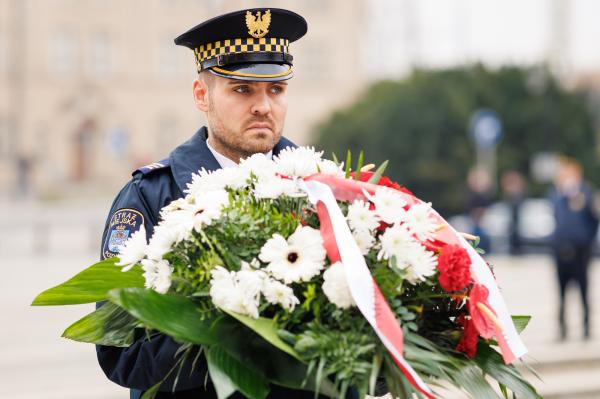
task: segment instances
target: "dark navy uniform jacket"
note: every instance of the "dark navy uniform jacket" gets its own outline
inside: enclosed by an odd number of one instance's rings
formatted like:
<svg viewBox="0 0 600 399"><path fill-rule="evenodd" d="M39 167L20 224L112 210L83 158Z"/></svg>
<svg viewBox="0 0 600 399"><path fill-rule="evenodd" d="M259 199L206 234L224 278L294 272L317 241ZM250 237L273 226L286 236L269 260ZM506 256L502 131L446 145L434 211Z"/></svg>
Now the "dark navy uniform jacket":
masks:
<svg viewBox="0 0 600 399"><path fill-rule="evenodd" d="M207 130L204 126L189 140L175 149L166 160L139 169L133 173L133 178L119 193L112 205L103 236L102 258L114 256L119 245L143 224L150 238L159 220L159 210L173 200L183 197L187 185L191 180L191 175L202 168L211 171L221 168L206 144ZM109 379L122 386L131 388L131 398L138 399L148 389L163 379L174 365L176 352L179 346L173 339L161 334L149 338L141 330L131 347L124 348L97 346L98 361ZM192 371L191 363L195 356L189 356L190 360L180 372L176 392L172 393L173 380L178 370L172 373L172 377L162 385L162 391L157 395L156 399L217 398L214 389L206 377L207 366L203 356ZM270 397L277 398L312 398L313 394L306 392L286 390L272 385ZM295 145L283 137L273 150L273 155L277 155L283 148Z"/></svg>
<svg viewBox="0 0 600 399"><path fill-rule="evenodd" d="M598 227L598 218L594 209L594 201L592 189L586 184L582 182L577 192L567 195L556 190L552 189L548 195L553 207L556 224L555 230L553 236L553 246L557 247L568 245L579 247L584 247L593 245L596 235Z"/></svg>

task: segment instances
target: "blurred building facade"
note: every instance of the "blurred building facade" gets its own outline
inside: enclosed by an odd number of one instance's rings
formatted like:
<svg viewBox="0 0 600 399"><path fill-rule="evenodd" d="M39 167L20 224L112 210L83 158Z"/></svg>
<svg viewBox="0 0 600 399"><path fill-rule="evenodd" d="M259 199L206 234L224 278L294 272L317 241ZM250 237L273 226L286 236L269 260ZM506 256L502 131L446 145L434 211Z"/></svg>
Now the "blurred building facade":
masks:
<svg viewBox="0 0 600 399"><path fill-rule="evenodd" d="M191 84L196 74L192 51L173 45L173 39L185 30L210 17L239 8L270 5L265 1L224 0L0 0L0 194L32 194L64 195L70 192L111 192L126 181L130 172L138 166L165 158L174 146L188 138L204 123L202 114L193 107ZM358 42L361 34L362 0L353 2L350 8L345 0L282 0L276 6L296 10L309 21L309 34L291 47L297 72L290 85L288 117L284 134L300 144L308 143L311 127L335 108L353 100L364 85Z"/></svg>

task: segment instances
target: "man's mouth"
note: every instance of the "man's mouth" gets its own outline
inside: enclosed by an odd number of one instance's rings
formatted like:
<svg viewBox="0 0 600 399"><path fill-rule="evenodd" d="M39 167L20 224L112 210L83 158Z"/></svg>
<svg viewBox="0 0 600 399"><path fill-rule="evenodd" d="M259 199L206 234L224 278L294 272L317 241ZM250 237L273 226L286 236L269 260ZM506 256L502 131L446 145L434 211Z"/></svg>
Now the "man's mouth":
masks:
<svg viewBox="0 0 600 399"><path fill-rule="evenodd" d="M267 129L272 130L271 126L269 123L265 122L254 122L248 126L248 129Z"/></svg>

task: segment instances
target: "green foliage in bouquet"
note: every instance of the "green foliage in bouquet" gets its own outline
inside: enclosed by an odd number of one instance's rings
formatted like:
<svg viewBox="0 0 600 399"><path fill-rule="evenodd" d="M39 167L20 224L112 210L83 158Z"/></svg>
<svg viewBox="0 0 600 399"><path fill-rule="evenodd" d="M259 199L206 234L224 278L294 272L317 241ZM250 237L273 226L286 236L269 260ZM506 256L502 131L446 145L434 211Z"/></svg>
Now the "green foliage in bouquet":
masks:
<svg viewBox="0 0 600 399"><path fill-rule="evenodd" d="M185 198L174 201L161 211L161 221L148 243L143 229L132 235L121 251L120 258L101 261L62 284L38 295L33 305L63 305L107 301L104 305L67 328L62 336L78 341L115 346L130 346L136 331L145 330L147 335L166 334L182 344L173 373L179 373L184 360L201 348L197 356L206 356L209 375L220 399L238 391L252 399L266 398L270 383L342 398L351 387L362 395L390 392L401 399L420 395L405 377L354 302L347 285L342 263L327 261L318 214L297 181L318 172L338 179L348 178L380 185L369 199L338 203L373 277L404 333L404 357L417 373L429 383L450 383L478 399L500 397L489 381L496 380L505 399L511 391L518 398L540 397L514 366L504 364L493 340L473 335L473 321L467 306L473 281L468 274L460 287L454 278L444 280L438 266L451 251L429 249L423 244L434 232L427 204L413 209L400 204L395 191L403 188L383 177L384 165L375 172L362 171L362 153L353 174L348 155L345 167L324 159L310 148L283 151L278 159L270 160L260 154L241 162L240 167L195 175ZM162 382L145 393L144 399L153 398ZM514 321L522 330L529 319L521 316ZM464 261L456 252L450 264ZM397 250L402 237L406 246ZM410 222L413 215L421 222Z"/></svg>

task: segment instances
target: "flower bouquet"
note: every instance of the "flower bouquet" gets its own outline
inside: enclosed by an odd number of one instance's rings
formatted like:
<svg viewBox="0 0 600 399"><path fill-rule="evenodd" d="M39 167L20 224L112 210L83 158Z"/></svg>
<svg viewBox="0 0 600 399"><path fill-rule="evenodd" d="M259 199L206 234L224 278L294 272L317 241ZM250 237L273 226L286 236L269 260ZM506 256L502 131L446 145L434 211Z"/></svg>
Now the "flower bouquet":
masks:
<svg viewBox="0 0 600 399"><path fill-rule="evenodd" d="M69 327L62 336L75 340L113 346L129 346L137 328L168 335L181 343L180 362L199 345L207 361L209 375L220 399L238 391L249 398L262 399L268 395L270 383L341 398L352 388L362 396L390 391L396 398L437 397L430 385L454 385L475 399L504 397L539 398L538 394L511 363L527 352L517 335L530 318L509 315L491 271L471 243L449 226L430 206L382 175L385 164L373 172L362 166L362 153L353 172L349 155L344 164L324 159L313 148L286 149L273 160L259 153L244 160L236 167L195 174L184 198L177 199L161 210L161 220L148 241L143 227L126 241L118 257L101 261L58 286L39 294L33 305L60 305L107 301L104 305ZM144 395L150 399L160 383Z"/></svg>

